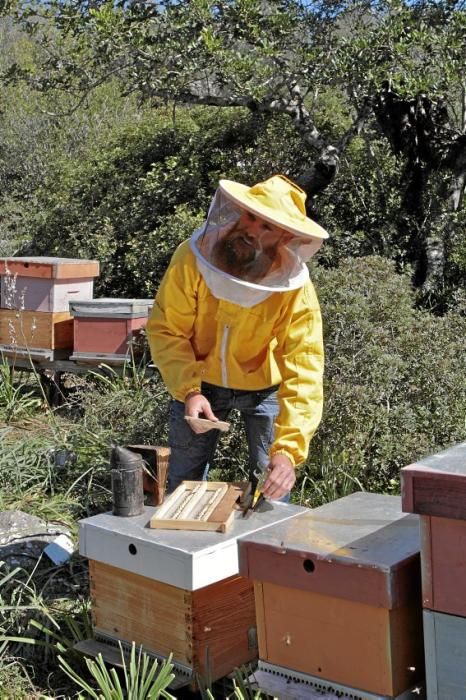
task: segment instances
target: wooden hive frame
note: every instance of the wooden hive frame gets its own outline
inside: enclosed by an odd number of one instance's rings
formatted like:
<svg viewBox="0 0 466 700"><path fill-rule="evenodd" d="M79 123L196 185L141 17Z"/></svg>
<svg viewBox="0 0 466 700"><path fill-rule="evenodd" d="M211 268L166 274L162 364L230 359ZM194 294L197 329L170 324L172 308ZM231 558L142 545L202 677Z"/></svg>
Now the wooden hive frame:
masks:
<svg viewBox="0 0 466 700"><path fill-rule="evenodd" d="M166 500L159 510L153 515L150 521L150 528L185 530L201 530L226 532L231 525L234 517L236 503L244 494L248 487L247 483L242 485L223 482L193 481L183 481Z"/></svg>
<svg viewBox="0 0 466 700"><path fill-rule="evenodd" d="M168 473L169 460L171 449L165 446L139 445L127 445L128 449L141 455L144 461L145 470L143 476L143 484L144 492L149 495L147 502L150 505L161 505L164 501L165 492Z"/></svg>

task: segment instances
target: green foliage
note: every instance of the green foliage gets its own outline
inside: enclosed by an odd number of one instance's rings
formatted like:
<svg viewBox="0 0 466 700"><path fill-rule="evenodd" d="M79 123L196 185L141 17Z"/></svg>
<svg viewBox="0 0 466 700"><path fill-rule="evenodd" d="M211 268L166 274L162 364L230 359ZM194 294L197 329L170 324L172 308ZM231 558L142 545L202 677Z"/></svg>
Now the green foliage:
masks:
<svg viewBox="0 0 466 700"><path fill-rule="evenodd" d="M38 209L31 211L25 226L32 241L31 250L39 254L52 254L100 259L101 274L98 280L98 293L131 296L152 296L177 244L190 235L203 219L220 176L249 181L252 176L262 177L268 175L268 154L274 151L277 170L286 155L289 163L295 153L286 148L286 137L279 142L280 125L240 111L210 110L179 108L174 123L172 113L162 109L146 115L137 123L116 128L86 154L80 153L76 159L59 160L36 194Z"/></svg>
<svg viewBox="0 0 466 700"><path fill-rule="evenodd" d="M3 430L2 440L0 442L0 487L6 494L26 492L31 488L41 491L52 488L52 478L51 469L48 458L48 452L54 445L54 433L45 422L32 425L32 429L23 428L20 435L15 431Z"/></svg>
<svg viewBox="0 0 466 700"><path fill-rule="evenodd" d="M402 0L388 0L370 5L358 3L346 13L347 26L336 51L336 66L343 78L350 75L355 84L370 92L372 86L380 86L385 79L404 95L414 95L423 92L433 95L445 94L451 90L452 85L461 85L463 69L461 54L464 49L464 30L466 17L462 3L451 3L445 2L431 3L415 2L407 3Z"/></svg>
<svg viewBox="0 0 466 700"><path fill-rule="evenodd" d="M79 667L83 666L81 655L75 651L74 645L81 640L90 638L92 631L88 605L69 593L76 590L77 574L77 561L73 573L66 567L58 567L53 571L39 559L31 573L17 567L8 571L8 567L1 561L0 598L0 641L1 645L0 676L3 692L7 689L12 693L7 697L30 697L53 698L56 694L40 693L34 681L42 682L49 669L56 669L57 653L65 655ZM33 671L28 674L27 663L31 659L35 661ZM17 687L28 688L24 695L15 694ZM54 679L64 687L60 675ZM17 666L12 669L14 659Z"/></svg>
<svg viewBox="0 0 466 700"><path fill-rule="evenodd" d="M453 211L448 201L441 203L437 193L448 188L448 177L443 173L433 173L428 184L418 197L423 199L422 218L407 212L405 195L400 185L400 170L402 163L391 152L386 142L375 132L367 131L364 135L355 139L348 148L341 161L340 177L321 194L318 205L317 217L330 233L330 237L319 253L318 260L326 266L336 266L349 257L379 255L396 262L397 270L412 274L413 265L419 257L419 250L426 238L437 242L444 265L436 277L432 276L421 297L416 300L425 308L435 309L438 314L453 308L462 311L466 294L465 255L465 209Z"/></svg>
<svg viewBox="0 0 466 700"><path fill-rule="evenodd" d="M1 139L0 162L0 255L14 255L27 240L30 233L29 224L32 213L40 220L40 204L36 198L36 190L42 186L50 170L59 166L58 162L72 155L77 157L85 152L88 146L112 124L135 118L138 110L133 96L121 98L115 82L110 80L87 97L81 109L70 111L73 99L66 91L54 95L42 94L32 87L22 83L15 85L0 84L2 107L0 118ZM12 23L11 18L0 18L0 71L6 70L13 60L21 69L30 70L35 74L43 58L38 45Z"/></svg>
<svg viewBox="0 0 466 700"><path fill-rule="evenodd" d="M15 381L14 375L7 360L0 356L0 421L4 421L7 424L20 418L34 414L40 406L42 402L41 398L37 396L37 392L33 389Z"/></svg>
<svg viewBox="0 0 466 700"><path fill-rule="evenodd" d="M152 444L163 444L165 438L167 401L169 397L163 384L157 375L146 377L141 374L122 377L107 369L105 375L95 375L81 388L79 397L82 411L81 419L76 424L75 430L71 429L68 438L69 445L79 454L85 456L86 432L94 444L99 444L103 451L98 462L108 461L108 451L112 443L125 444L145 442L150 438ZM96 454L90 458L95 461Z"/></svg>
<svg viewBox="0 0 466 700"><path fill-rule="evenodd" d="M30 513L45 520L67 523L72 530L76 530L76 519L84 514L89 499L85 497L92 483L93 469L83 470L81 463L67 464L62 467L55 465L53 459L54 452L61 443L66 432L64 426L57 429L56 423L50 424L50 417L38 420L25 422L0 431L0 510L19 510Z"/></svg>
<svg viewBox="0 0 466 700"><path fill-rule="evenodd" d="M341 162L341 178L330 186L321 196L319 203L319 216L330 233L330 239L323 247L319 256L320 261L327 265L335 266L349 257L357 257L371 255L379 255L401 261L407 249L407 241L400 233L397 224L400 215L401 199L399 188L399 164L390 152L386 144L373 134L368 134L363 137L355 139L351 144Z"/></svg>
<svg viewBox="0 0 466 700"><path fill-rule="evenodd" d="M302 474L299 474L297 487L292 494L292 500L313 507L336 500L357 491L367 490L361 480L360 467L356 460L351 460L352 455L344 451L337 453L330 448L328 449L323 445L320 452L318 466L312 461L305 466Z"/></svg>
<svg viewBox="0 0 466 700"><path fill-rule="evenodd" d="M326 263L334 264L348 255L380 254L396 260L402 269L415 264L416 282L430 276L425 302L442 311L461 302L456 291L464 286L461 260L464 235L451 209L449 180L461 165L463 39L465 14L461 3L405 3L400 0L307 4L292 0L284 2L168 1L161 6L141 3L78 2L71 5L54 0L49 3L18 3L15 47L5 65L9 95L17 104L3 113L6 138L3 212L6 235L0 242L10 252L22 238L32 239L31 252L68 254L99 258L103 267L97 293L152 295L174 247L200 223L220 175L249 183L278 170L307 180L315 169L311 193L326 187L326 161L314 163L331 144L341 157L337 181L319 200L310 201L310 213L332 232L332 242L323 254ZM441 160L441 172L421 172L417 182L387 134L382 137L372 114L365 117L364 139L353 141L361 126L356 120L363 104L375 106L383 84L422 110L420 95L444 103L449 119L431 138L431 148ZM429 252L433 237L440 242L441 261L434 272ZM126 96L134 91L158 112L151 116ZM224 105L228 110L178 107L182 104ZM401 141L416 130L412 124L398 135ZM16 77L28 77L28 88L14 83ZM26 195L32 205L26 213L20 206Z"/></svg>
<svg viewBox="0 0 466 700"><path fill-rule="evenodd" d="M6 653L0 657L0 685L5 698L26 698L30 697L33 690L33 685L27 669L18 660L13 657L9 657ZM49 696L41 695L39 700L49 700Z"/></svg>
<svg viewBox="0 0 466 700"><path fill-rule="evenodd" d="M38 194L40 205L40 219L32 219L29 224L34 248L38 253L63 254L65 250L71 256L100 259L102 271L99 281L100 292L132 296L142 294L137 288L142 276L141 257L134 259L134 242L142 242L147 250L149 236L156 240L154 230L164 216L171 213L179 201L173 189L181 191L183 184L167 177L163 170L166 160L172 159L172 166L184 158L178 154L189 139L189 126L177 137L168 118L150 116L142 123L119 129L112 139L106 137L107 144L103 144L86 158L57 163L55 174L51 175ZM185 181L185 197L189 199L193 195L194 179L189 187ZM144 283L149 286L151 270L148 270ZM189 166L182 162L180 170L189 170ZM185 152L185 156L189 162L190 154Z"/></svg>
<svg viewBox="0 0 466 700"><path fill-rule="evenodd" d="M259 0L237 1L169 0L161 5L100 2L90 6L85 2L75 2L76 10L59 0L53 0L46 4L19 3L19 16L22 25L47 51L40 69L33 74L40 89L59 88L78 93L99 84L109 75L120 73L124 89L138 89L146 99L162 93L166 99L185 94L185 98L199 96L199 81L221 86L227 94L258 101L271 96L288 98L291 85L298 84L308 91L331 85L350 89L361 97L387 78L404 88L407 94L435 90L445 92L454 81L459 85L462 81L465 15L461 3L405 3L401 0L385 0L377 3L324 1L317 5L291 0L264 3Z"/></svg>
<svg viewBox="0 0 466 700"><path fill-rule="evenodd" d="M251 675L251 669L247 667L242 667L238 669L235 669L234 676L234 691L232 696L227 700L260 700L264 697L262 693L254 688L248 679Z"/></svg>
<svg viewBox="0 0 466 700"><path fill-rule="evenodd" d="M87 667L97 687L96 691L87 680L74 671L69 664L63 657L59 656L60 668L73 680L77 686L86 692L88 697L98 700L123 700L128 697L134 700L156 700L161 697L170 700L176 699L166 690L175 677L172 671L171 657L162 663L150 658L140 647L137 654L135 642L132 643L129 663L126 658L120 642L120 650L123 667L123 676L124 682L122 686L118 673L114 668L108 669L100 653L95 660L85 659Z"/></svg>
<svg viewBox="0 0 466 700"><path fill-rule="evenodd" d="M407 277L396 274L392 263L380 258L371 257L345 262L336 270L314 269L313 276L316 282L324 316L326 357L325 406L323 422L312 444L310 458L302 476L334 479L330 466L358 479L366 489L389 493L398 488L398 469L421 457L465 438L466 399L464 338L466 334L466 319L452 312L441 318L414 308L414 296Z"/></svg>

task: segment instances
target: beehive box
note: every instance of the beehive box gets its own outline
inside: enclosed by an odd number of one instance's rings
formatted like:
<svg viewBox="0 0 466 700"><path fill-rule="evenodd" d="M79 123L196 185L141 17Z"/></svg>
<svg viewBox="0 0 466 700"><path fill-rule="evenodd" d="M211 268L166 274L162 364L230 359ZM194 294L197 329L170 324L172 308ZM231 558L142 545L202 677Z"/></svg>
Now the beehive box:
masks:
<svg viewBox="0 0 466 700"><path fill-rule="evenodd" d="M161 530L149 529L149 523L157 509L147 506L143 515L132 518L123 518L106 513L80 521L80 551L90 562L92 613L96 639L112 644L119 639L128 644L133 640L155 655L165 657L172 652L176 670L185 676L188 684L198 673L205 676L208 670L213 679L221 678L235 668L256 658L254 594L252 582L238 575L237 537L297 516L306 510L298 506L277 504L244 520L239 512L229 533Z"/></svg>
<svg viewBox="0 0 466 700"><path fill-rule="evenodd" d="M428 700L461 700L466 697L466 618L424 610L424 627L426 662L426 687Z"/></svg>
<svg viewBox="0 0 466 700"><path fill-rule="evenodd" d="M357 493L323 506L289 521L239 540L241 575L254 579L258 627L259 657L262 661L292 673L302 673L317 683L333 684L360 698L365 691L378 697L397 698L421 680L424 674L419 549L419 522L416 516L402 514L399 497L365 493Z"/></svg>
<svg viewBox="0 0 466 700"><path fill-rule="evenodd" d="M464 594L466 587L466 442L465 442L401 469L403 511L421 514L421 556L423 603L424 607L437 611L466 617L466 600Z"/></svg>
<svg viewBox="0 0 466 700"><path fill-rule="evenodd" d="M421 561L423 604L425 608L454 615L466 617L466 521L435 517L421 516Z"/></svg>
<svg viewBox="0 0 466 700"><path fill-rule="evenodd" d="M33 355L35 350L51 352L57 350L71 350L73 343L73 320L69 312L55 312L17 311L5 309L0 309L0 344L5 354L28 352Z"/></svg>
<svg viewBox="0 0 466 700"><path fill-rule="evenodd" d="M74 318L74 338L72 359L115 359L127 357L130 353L131 346L137 355L137 345L132 345L147 322L148 314L153 304L153 299L120 299L103 298L86 301L70 302L70 311Z"/></svg>
<svg viewBox="0 0 466 700"><path fill-rule="evenodd" d="M13 283L10 277L1 276L1 298L2 308L26 310L33 310L43 312L69 312L69 302L75 299L91 299L93 294L93 279L51 280L41 278L23 277L17 277Z"/></svg>
<svg viewBox="0 0 466 700"><path fill-rule="evenodd" d="M423 459L402 469L401 474L402 496L403 510L407 512L453 519L466 520L466 441L455 446Z"/></svg>
<svg viewBox="0 0 466 700"><path fill-rule="evenodd" d="M4 257L0 258L0 275L15 275L27 277L50 279L72 279L93 278L99 275L99 261L69 258L32 256L27 257Z"/></svg>

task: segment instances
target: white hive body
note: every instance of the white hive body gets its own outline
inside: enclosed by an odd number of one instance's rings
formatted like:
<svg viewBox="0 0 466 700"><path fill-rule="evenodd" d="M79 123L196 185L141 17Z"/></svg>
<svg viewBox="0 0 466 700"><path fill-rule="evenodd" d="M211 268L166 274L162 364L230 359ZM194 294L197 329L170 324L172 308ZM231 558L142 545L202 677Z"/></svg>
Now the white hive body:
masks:
<svg viewBox="0 0 466 700"><path fill-rule="evenodd" d="M195 590L237 574L239 570L237 543L238 538L258 531L306 512L306 508L288 504L274 503L270 510L254 514L253 518L243 519L241 512L237 513L229 533L186 531L154 530L149 528L149 520L157 512L156 508L146 507L144 514L133 518L121 518L110 513L104 513L80 521L80 553L85 557L187 590Z"/></svg>

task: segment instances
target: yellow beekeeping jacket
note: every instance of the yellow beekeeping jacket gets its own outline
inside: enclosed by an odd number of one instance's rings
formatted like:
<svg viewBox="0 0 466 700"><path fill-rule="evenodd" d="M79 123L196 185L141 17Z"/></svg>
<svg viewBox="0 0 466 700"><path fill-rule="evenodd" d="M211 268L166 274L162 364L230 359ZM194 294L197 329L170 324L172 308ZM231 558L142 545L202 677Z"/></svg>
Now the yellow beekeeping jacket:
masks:
<svg viewBox="0 0 466 700"><path fill-rule="evenodd" d="M275 438L269 455L280 453L288 455L295 466L306 460L310 440L321 420L323 397L323 362L322 323L318 301L312 284L309 280L302 288L287 292L275 292L251 309L214 298L198 270L195 257L187 240L177 248L157 293L147 327L147 332L152 356L171 395L183 403L189 391L200 390L202 381L227 388L254 391L280 384L278 396L280 410L275 428Z"/></svg>

